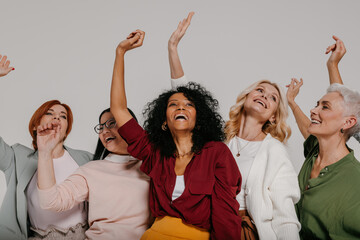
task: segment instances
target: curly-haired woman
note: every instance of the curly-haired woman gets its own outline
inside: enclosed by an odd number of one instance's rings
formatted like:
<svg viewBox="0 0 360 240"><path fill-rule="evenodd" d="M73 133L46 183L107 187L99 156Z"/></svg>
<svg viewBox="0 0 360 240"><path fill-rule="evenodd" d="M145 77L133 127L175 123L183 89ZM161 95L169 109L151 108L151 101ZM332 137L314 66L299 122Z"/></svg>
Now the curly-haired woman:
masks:
<svg viewBox="0 0 360 240"><path fill-rule="evenodd" d="M156 219L151 228L144 233L142 239L206 239L240 239L241 227L241 219L238 215L238 203L235 196L240 191L241 176L234 159L226 145L221 142L224 138L222 131L222 119L216 111L218 103L205 89L196 84L192 84L165 92L148 105L145 111L147 118L145 122L145 130L141 128L128 112L124 86L124 55L128 50L142 45L144 37L144 32L137 30L117 46L111 91L111 110L119 126L119 132L129 145L128 150L131 155L144 161L140 169L151 177L150 191L150 208Z"/></svg>
<svg viewBox="0 0 360 240"><path fill-rule="evenodd" d="M288 114L286 98L278 85L267 80L262 80L251 85L238 95L235 105L231 107L228 120L225 126L226 142L234 157L241 172L243 179L242 189L237 199L240 204L240 212L243 222L242 239L299 239L300 225L296 215L294 204L300 199L300 194L297 177L284 145L291 133L290 129L286 122ZM192 12L188 17L181 22L175 32L171 35L168 45L172 84L174 86L187 83L177 51L177 46L190 23Z"/></svg>

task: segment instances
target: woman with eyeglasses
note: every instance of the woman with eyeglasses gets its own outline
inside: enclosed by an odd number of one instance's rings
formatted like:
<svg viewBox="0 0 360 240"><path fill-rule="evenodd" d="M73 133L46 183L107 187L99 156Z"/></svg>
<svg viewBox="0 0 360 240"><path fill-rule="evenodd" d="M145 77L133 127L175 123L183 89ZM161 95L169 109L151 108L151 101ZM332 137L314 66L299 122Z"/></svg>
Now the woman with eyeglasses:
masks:
<svg viewBox="0 0 360 240"><path fill-rule="evenodd" d="M39 167L38 165L39 179L38 183L40 203L42 208L60 212L69 210L75 205L88 200L89 208L89 215L88 219L89 227L85 234L88 239L95 239L108 240L115 239L138 240L150 224L150 214L148 200L149 196L149 178L139 170L141 163L142 162L130 156L127 151L127 144L118 133L118 128L115 120L109 109L105 109L100 115L99 120L99 124L94 127L95 132L99 135L99 139L95 154L95 158L103 160L93 161L80 167L69 177L64 182L57 184L54 179L54 171L49 157L52 147L59 137L59 126L55 124L50 124L38 127L39 137ZM130 109L128 109L135 120L136 118Z"/></svg>
<svg viewBox="0 0 360 240"><path fill-rule="evenodd" d="M87 228L87 212L84 203L76 204L71 210L62 213L58 213L41 209L39 202L37 190L38 174L37 167L38 155L37 126L45 124L56 124L61 128L59 132L59 139L51 155L56 175L56 181L61 182L72 173L80 166L92 160L93 155L85 151L72 149L64 145L65 140L72 128L73 117L72 112L69 106L57 100L52 100L44 103L35 111L29 123L29 131L32 138L33 149L20 144L16 144L9 146L0 136L0 170L4 172L6 177L7 189L0 211L0 239L44 239L57 238L61 237L65 239L84 239L84 233ZM7 75L13 69L6 57L0 57L0 77Z"/></svg>

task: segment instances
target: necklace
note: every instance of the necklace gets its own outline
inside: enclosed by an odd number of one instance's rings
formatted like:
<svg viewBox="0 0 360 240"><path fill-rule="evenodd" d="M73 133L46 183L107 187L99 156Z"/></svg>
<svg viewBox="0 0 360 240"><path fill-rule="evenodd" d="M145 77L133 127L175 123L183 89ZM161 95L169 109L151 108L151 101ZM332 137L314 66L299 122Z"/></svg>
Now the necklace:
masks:
<svg viewBox="0 0 360 240"><path fill-rule="evenodd" d="M240 144L238 138L236 138L237 147L238 153L237 151L236 157L239 157L240 155L240 151L244 149L249 143L257 138L262 132L261 130L260 133L252 139L253 140L247 141L247 143L241 148L240 149Z"/></svg>
<svg viewBox="0 0 360 240"><path fill-rule="evenodd" d="M182 154L180 154L177 150L175 154L175 155L177 158L181 158L187 156L187 155L191 155L192 154L192 150L189 151L189 152Z"/></svg>

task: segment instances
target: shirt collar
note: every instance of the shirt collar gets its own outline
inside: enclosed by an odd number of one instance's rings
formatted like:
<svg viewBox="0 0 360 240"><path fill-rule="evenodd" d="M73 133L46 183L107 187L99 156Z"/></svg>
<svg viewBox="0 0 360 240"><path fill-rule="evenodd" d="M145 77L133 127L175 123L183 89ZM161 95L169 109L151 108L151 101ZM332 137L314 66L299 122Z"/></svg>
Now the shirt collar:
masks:
<svg viewBox="0 0 360 240"><path fill-rule="evenodd" d="M108 154L106 158L103 160L106 160L117 163L126 163L132 160L134 160L134 158L129 155L123 155L111 154L112 153Z"/></svg>

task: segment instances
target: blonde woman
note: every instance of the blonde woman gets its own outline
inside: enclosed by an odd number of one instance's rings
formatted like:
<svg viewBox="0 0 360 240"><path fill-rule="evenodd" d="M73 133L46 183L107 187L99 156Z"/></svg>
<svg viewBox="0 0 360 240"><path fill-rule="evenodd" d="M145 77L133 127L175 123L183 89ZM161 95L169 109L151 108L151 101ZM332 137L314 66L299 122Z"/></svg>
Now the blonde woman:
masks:
<svg viewBox="0 0 360 240"><path fill-rule="evenodd" d="M290 161L284 144L291 134L290 127L285 123L288 115L286 98L278 85L267 80L263 80L253 84L238 95L235 105L231 107L229 115L230 118L225 127L226 142L234 157L242 174L243 182L241 192L237 195L237 199L240 204L240 214L243 218L242 239L299 239L300 224L297 218L294 205L301 198L296 174ZM172 82L173 86L187 83L177 51L177 46L189 25L193 14L189 14L188 18L183 20L169 39L168 48Z"/></svg>

